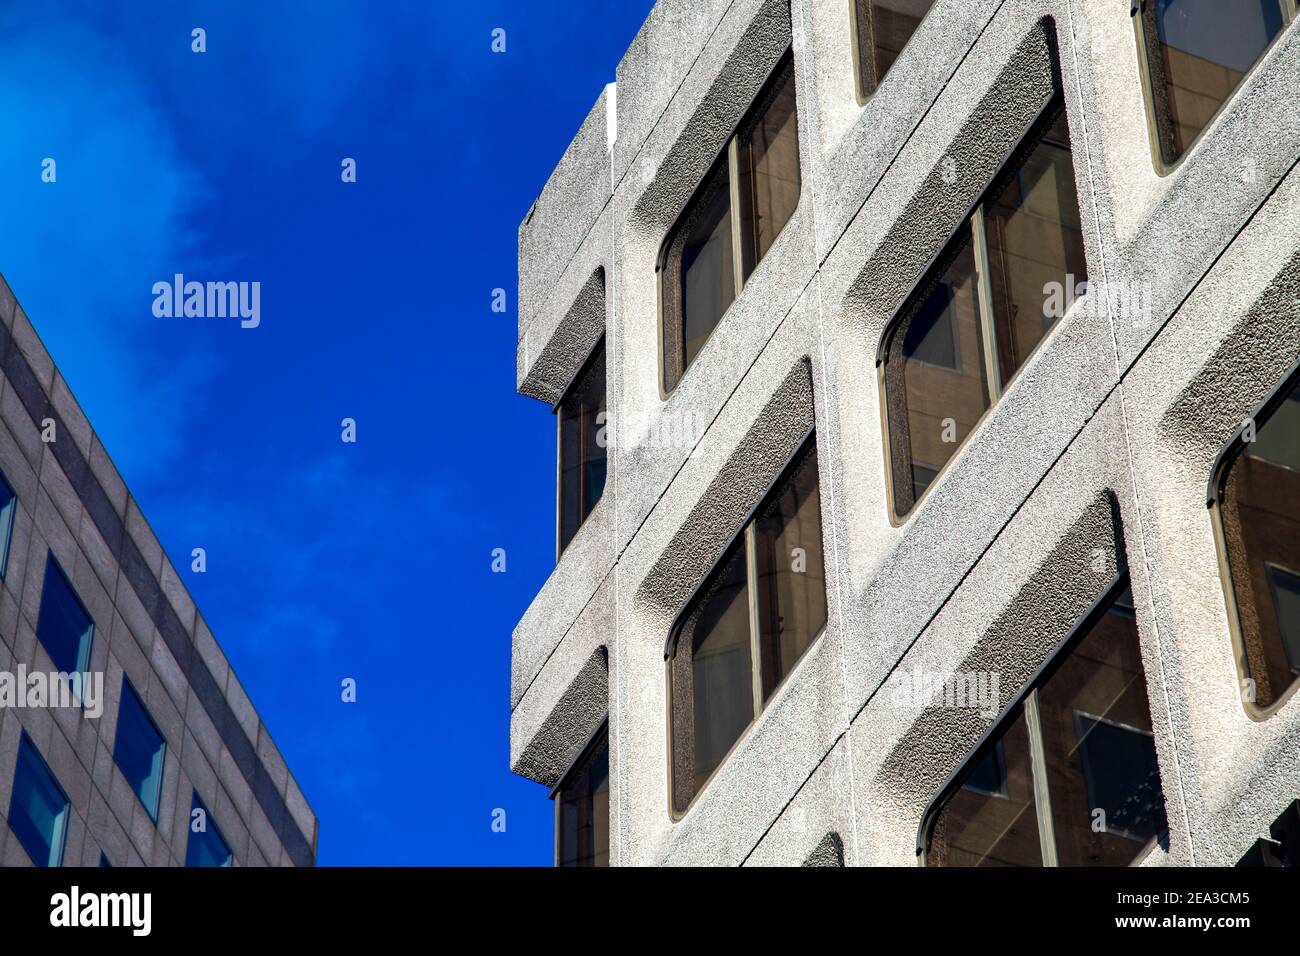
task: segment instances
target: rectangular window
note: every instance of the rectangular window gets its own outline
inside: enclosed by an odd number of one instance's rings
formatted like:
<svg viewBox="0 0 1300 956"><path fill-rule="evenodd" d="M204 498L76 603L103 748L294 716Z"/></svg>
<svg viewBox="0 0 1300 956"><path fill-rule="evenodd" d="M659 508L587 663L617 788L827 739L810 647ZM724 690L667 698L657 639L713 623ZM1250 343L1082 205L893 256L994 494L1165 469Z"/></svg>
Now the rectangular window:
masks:
<svg viewBox="0 0 1300 956"><path fill-rule="evenodd" d="M1244 432L1222 452L1212 480L1210 503L1217 508L1216 530L1223 562L1227 603L1243 683L1242 692L1247 711L1258 718L1270 715L1294 690L1300 677L1300 367L1295 368L1248 421L1249 433Z"/></svg>
<svg viewBox="0 0 1300 956"><path fill-rule="evenodd" d="M864 101L873 94L933 4L935 0L849 0L854 38L854 51L859 101Z"/></svg>
<svg viewBox="0 0 1300 956"><path fill-rule="evenodd" d="M228 867L233 865L233 855L206 806L195 790L192 798L185 866L190 867Z"/></svg>
<svg viewBox="0 0 1300 956"><path fill-rule="evenodd" d="M35 866L60 866L62 862L70 804L69 799L24 730L20 738L8 816L9 825Z"/></svg>
<svg viewBox="0 0 1300 956"><path fill-rule="evenodd" d="M827 614L816 447L809 438L689 605L674 630L669 649L669 669L673 812L679 815L685 810L826 624Z"/></svg>
<svg viewBox="0 0 1300 956"><path fill-rule="evenodd" d="M559 529L558 549L561 554L600 500L605 486L607 462L606 415L607 410L605 344L601 341L556 409L559 429Z"/></svg>
<svg viewBox="0 0 1300 956"><path fill-rule="evenodd" d="M17 507L17 500L15 492L4 477L0 474L0 580L5 577Z"/></svg>
<svg viewBox="0 0 1300 956"><path fill-rule="evenodd" d="M923 834L926 866L1126 866L1141 857L1168 829L1132 599L1126 574L1082 621L1045 668L1026 688L927 811Z"/></svg>
<svg viewBox="0 0 1300 956"><path fill-rule="evenodd" d="M609 756L607 727L602 727L567 773L553 795L556 803L556 865L563 867L605 867L609 865Z"/></svg>
<svg viewBox="0 0 1300 956"><path fill-rule="evenodd" d="M1065 304L1086 286L1086 264L1067 124L1062 97L1057 95L957 232L886 331L881 350L892 505L896 519L906 517L1063 313Z"/></svg>
<svg viewBox="0 0 1300 956"><path fill-rule="evenodd" d="M1171 167L1183 156L1226 103L1248 73L1297 14L1296 0L1140 0L1136 24L1145 78L1148 110L1161 167Z"/></svg>
<svg viewBox="0 0 1300 956"><path fill-rule="evenodd" d="M129 681L124 675L122 685L114 748L114 760L151 818L156 824L166 747L165 740Z"/></svg>
<svg viewBox="0 0 1300 956"><path fill-rule="evenodd" d="M88 669L95 624L51 552L47 557L43 587L38 615L37 634L56 668L63 673L85 673Z"/></svg>
<svg viewBox="0 0 1300 956"><path fill-rule="evenodd" d="M709 336L793 214L798 203L801 187L793 54L787 53L667 237L663 248L660 281L664 392L671 391L702 349Z"/></svg>

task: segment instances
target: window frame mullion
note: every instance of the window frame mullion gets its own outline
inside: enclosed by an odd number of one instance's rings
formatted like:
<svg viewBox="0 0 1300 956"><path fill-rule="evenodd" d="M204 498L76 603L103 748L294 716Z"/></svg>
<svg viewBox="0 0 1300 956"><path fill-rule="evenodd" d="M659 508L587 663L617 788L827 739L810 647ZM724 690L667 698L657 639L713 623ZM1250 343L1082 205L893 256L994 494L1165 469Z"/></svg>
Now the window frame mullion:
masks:
<svg viewBox="0 0 1300 956"><path fill-rule="evenodd" d="M986 203L980 202L972 213L971 222L976 269L977 294L980 313L979 322L990 407L998 402L1003 390L998 360L996 327L994 318L993 299L984 207Z"/></svg>
<svg viewBox="0 0 1300 956"><path fill-rule="evenodd" d="M755 521L751 520L745 527L746 569L751 663L751 687L754 719L758 718L763 705L762 684L762 669L760 653L759 604L758 589L757 556Z"/></svg>
<svg viewBox="0 0 1300 956"><path fill-rule="evenodd" d="M744 269L742 257L741 206L739 183L739 132L731 137L727 144L728 162L729 196L733 265L734 300L739 298L744 284Z"/></svg>
<svg viewBox="0 0 1300 956"><path fill-rule="evenodd" d="M1043 865L1047 867L1059 866L1052 821L1051 802L1048 782L1045 747L1042 734L1041 717L1038 705L1038 690L1036 686L1025 698L1024 708L1030 751L1030 761L1037 821Z"/></svg>

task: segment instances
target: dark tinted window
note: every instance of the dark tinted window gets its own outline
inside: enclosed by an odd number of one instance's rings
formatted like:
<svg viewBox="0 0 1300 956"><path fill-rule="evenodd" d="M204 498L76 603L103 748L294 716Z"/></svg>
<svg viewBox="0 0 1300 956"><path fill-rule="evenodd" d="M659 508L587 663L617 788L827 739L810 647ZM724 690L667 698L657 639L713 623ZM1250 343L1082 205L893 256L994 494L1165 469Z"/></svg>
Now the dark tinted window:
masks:
<svg viewBox="0 0 1300 956"><path fill-rule="evenodd" d="M602 496L605 484L607 463L606 412L606 372L605 349L602 341L579 375L558 408L560 469L559 482L560 513L559 517L560 551L566 547Z"/></svg>
<svg viewBox="0 0 1300 956"><path fill-rule="evenodd" d="M233 865L233 855L206 806L195 791L192 800L185 866L190 867L225 867Z"/></svg>
<svg viewBox="0 0 1300 956"><path fill-rule="evenodd" d="M1172 164L1181 157L1227 101L1241 81L1296 14L1291 0L1143 0L1139 26L1150 86L1148 90L1162 162Z"/></svg>
<svg viewBox="0 0 1300 956"><path fill-rule="evenodd" d="M1255 421L1255 440L1244 442L1227 464L1221 482L1219 514L1235 634L1244 658L1247 702L1253 710L1273 707L1293 688L1300 673L1300 381L1287 387L1272 411Z"/></svg>
<svg viewBox="0 0 1300 956"><path fill-rule="evenodd" d="M934 0L851 0L853 13L858 80L859 98L864 100L873 93L933 4Z"/></svg>
<svg viewBox="0 0 1300 956"><path fill-rule="evenodd" d="M17 498L7 481L0 474L0 580L4 577L6 573L13 528L17 507Z"/></svg>
<svg viewBox="0 0 1300 956"><path fill-rule="evenodd" d="M157 823L157 818L165 752L165 741L129 681L124 676L118 714L114 750L114 759L122 773L153 820Z"/></svg>
<svg viewBox="0 0 1300 956"><path fill-rule="evenodd" d="M61 866L70 805L69 800L27 735L24 731L20 736L8 816L9 825L35 866Z"/></svg>
<svg viewBox="0 0 1300 956"><path fill-rule="evenodd" d="M94 624L68 580L51 553L47 559L36 633L58 671L67 673L84 672L88 669Z"/></svg>
<svg viewBox="0 0 1300 956"><path fill-rule="evenodd" d="M602 730L568 775L557 793L557 866L609 866L609 756L607 732Z"/></svg>

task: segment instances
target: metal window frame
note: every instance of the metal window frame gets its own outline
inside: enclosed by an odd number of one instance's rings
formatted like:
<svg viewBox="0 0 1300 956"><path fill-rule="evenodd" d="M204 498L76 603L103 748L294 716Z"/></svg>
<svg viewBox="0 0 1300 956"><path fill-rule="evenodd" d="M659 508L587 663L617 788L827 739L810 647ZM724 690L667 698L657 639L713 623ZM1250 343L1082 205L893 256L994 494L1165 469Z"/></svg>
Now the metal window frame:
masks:
<svg viewBox="0 0 1300 956"><path fill-rule="evenodd" d="M1143 98L1152 167L1156 175L1163 178L1177 170L1207 135L1225 110L1249 81L1300 16L1300 2L1296 0L1276 0L1283 19L1282 29L1263 50L1228 96L1209 118L1199 132L1186 146L1178 157L1171 162L1165 161L1159 138L1159 119L1156 114L1155 97L1148 58L1150 49L1143 14L1151 0L1130 0L1130 17L1134 24L1137 52L1139 79Z"/></svg>
<svg viewBox="0 0 1300 956"><path fill-rule="evenodd" d="M1247 443L1244 439L1249 423L1254 423L1257 431L1261 420L1265 422L1286 402L1291 391L1300 384L1300 358L1296 358L1265 396L1251 411L1220 450L1213 463L1207 482L1206 498L1214 536L1231 642L1238 676L1238 696L1248 717L1255 722L1264 722L1285 705L1300 689L1300 679L1294 680L1269 706L1261 707L1240 693L1242 682L1253 679L1242 633L1235 585L1228 554L1223 510L1226 481L1231 468L1244 451Z"/></svg>
<svg viewBox="0 0 1300 956"><path fill-rule="evenodd" d="M710 163L661 241L655 263L659 366L657 385L662 402L681 384L693 363L683 363L672 388L665 387L668 370L666 338L669 334L682 335L682 329L670 330L665 325L665 292L663 278L669 250L720 165L727 165L729 177L729 214L731 218L734 294L732 302L723 312L714 328L718 327L740 297L747 282L741 261L740 204L738 176L738 139L754 118L758 108L763 105L787 66L792 70L791 77L796 89L796 134L802 143L803 137L799 131L800 111L797 104L798 83L793 44L793 40L778 58L748 106ZM799 198L790 218L794 218L803 202L805 181L801 164Z"/></svg>
<svg viewBox="0 0 1300 956"><path fill-rule="evenodd" d="M598 357L604 352L606 344L606 334L602 332L559 399L550 409L556 418L556 497L555 520L556 559L557 565L567 548L563 541L563 489L562 485L563 471L563 420L562 411L565 404L579 387L584 384ZM576 538L583 525L599 505L599 500L589 513L580 520L570 543ZM604 386L607 410L609 405L608 398L608 364ZM580 427L579 441L581 458L582 452L581 447L586 440ZM582 475L580 470L579 501L583 499Z"/></svg>
<svg viewBox="0 0 1300 956"><path fill-rule="evenodd" d="M560 840L560 821L561 801L557 799L590 757L594 754L602 742L608 745L609 718L607 714L590 734L576 756L562 774L559 780L551 790L548 797L553 803L554 830L553 843L553 865L559 868Z"/></svg>
<svg viewBox="0 0 1300 956"><path fill-rule="evenodd" d="M984 231L984 208L996 190L1004 184L1009 168L1042 143L1050 126L1046 119L1053 114L1058 103L1062 115L1069 121L1069 112L1058 68L1052 71L1052 93L1039 108L1019 139L1005 151L988 183L936 249L907 294L885 324L876 351L877 384L883 435L887 514L892 527L900 527L909 521L921 503L955 462L1004 394L996 352L997 339L992 314L992 296L987 255L987 237ZM971 231L972 252L976 261L976 282L981 311L979 322L990 405L975 422L967 436L959 443L922 494L905 514L898 514L894 484L892 438L889 426L889 397L885 377L889 348L894 337L920 304L922 290L928 290L937 267L944 259L964 228ZM1058 321L1051 331L1040 340L1030 354L1034 354L1047 345L1062 323Z"/></svg>
<svg viewBox="0 0 1300 956"><path fill-rule="evenodd" d="M717 773L744 742L766 707L761 685L761 664L757 651L757 610L752 527L758 514L769 504L790 478L806 452L816 449L816 428L814 424L797 442L795 451L789 456L740 525L740 529L714 559L700 581L691 592L670 629L664 650L665 678L665 716L667 736L667 795L670 820L675 823L687 815ZM754 715L711 773L679 813L672 802L675 787L672 667L683 629L703 597L707 595L723 563L743 537L744 541L748 600L751 664L751 689L754 699ZM790 671L774 687L770 698L775 698L780 689L797 671L799 666L829 627L829 604L828 600L828 622L809 642L808 646ZM821 486L819 458L818 496L820 509Z"/></svg>
<svg viewBox="0 0 1300 956"><path fill-rule="evenodd" d="M1044 866L1056 865L1055 843L1037 711L1037 691L1053 676L1112 606L1125 589L1132 586L1125 556L1121 551L1117 556L1118 569L1101 593L1058 643L1051 649L1046 659L1017 692L945 780L924 810L916 833L916 853L919 865L924 867L932 830L940 811L958 790L971 770L1002 737L1013 722L1024 712L1029 732L1031 770Z"/></svg>

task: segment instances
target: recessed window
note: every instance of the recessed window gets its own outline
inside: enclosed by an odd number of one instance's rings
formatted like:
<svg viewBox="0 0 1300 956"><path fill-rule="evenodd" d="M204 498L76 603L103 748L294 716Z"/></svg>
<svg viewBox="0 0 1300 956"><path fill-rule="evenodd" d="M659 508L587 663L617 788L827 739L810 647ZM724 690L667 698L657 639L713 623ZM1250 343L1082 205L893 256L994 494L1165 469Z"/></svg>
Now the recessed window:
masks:
<svg viewBox="0 0 1300 956"><path fill-rule="evenodd" d="M681 618L669 646L669 670L672 759L672 797L674 814L682 814L826 624L827 616L816 447L810 438L706 581Z"/></svg>
<svg viewBox="0 0 1300 956"><path fill-rule="evenodd" d="M114 751L114 760L151 818L157 823L158 809L166 747L165 740L129 681L124 675L118 714Z"/></svg>
<svg viewBox="0 0 1300 956"><path fill-rule="evenodd" d="M1243 679L1243 695L1248 711L1263 717L1287 697L1300 679L1300 372L1294 372L1249 420L1241 435L1225 451L1216 472L1211 502L1217 506L1219 541L1226 568L1225 581L1231 622Z"/></svg>
<svg viewBox="0 0 1300 956"><path fill-rule="evenodd" d="M198 794L193 792L185 866L190 867L228 867L233 865L233 854L218 829L210 813Z"/></svg>
<svg viewBox="0 0 1300 956"><path fill-rule="evenodd" d="M1064 308L1086 284L1086 263L1064 103L1058 94L920 283L886 333L880 356L885 394L892 505L896 519L908 514L1061 316Z"/></svg>
<svg viewBox="0 0 1300 956"><path fill-rule="evenodd" d="M37 626L37 635L54 665L61 673L83 673L88 670L94 627L92 620L57 561L51 553L47 558Z"/></svg>
<svg viewBox="0 0 1300 956"><path fill-rule="evenodd" d="M1140 0L1136 21L1145 74L1148 109L1161 164L1171 166L1181 158L1226 103L1247 74L1297 14L1296 0Z"/></svg>
<svg viewBox="0 0 1300 956"><path fill-rule="evenodd" d="M664 391L671 391L702 349L709 336L792 215L798 203L801 186L793 55L787 53L669 234L664 247L660 278Z"/></svg>
<svg viewBox="0 0 1300 956"><path fill-rule="evenodd" d="M607 463L606 414L606 365L603 340L588 360L557 408L559 435L559 552L563 551L601 498L605 486Z"/></svg>
<svg viewBox="0 0 1300 956"><path fill-rule="evenodd" d="M553 796L556 804L556 865L563 867L605 867L609 865L609 756L607 727L602 727L566 775Z"/></svg>
<svg viewBox="0 0 1300 956"><path fill-rule="evenodd" d="M60 866L62 862L70 805L68 797L24 730L20 738L8 816L9 825L35 866Z"/></svg>
<svg viewBox="0 0 1300 956"><path fill-rule="evenodd" d="M849 0L854 37L854 50L859 100L863 101L872 95L933 4L934 0Z"/></svg>
<svg viewBox="0 0 1300 956"><path fill-rule="evenodd" d="M15 493L4 477L0 474L0 579L3 579L6 574L13 529L17 508L17 498Z"/></svg>
<svg viewBox="0 0 1300 956"><path fill-rule="evenodd" d="M978 745L926 814L924 861L927 866L1123 866L1132 863L1167 834L1166 814L1146 692L1146 683L1129 585L1124 575L1062 645L1046 668L1026 687L990 734Z"/></svg>

